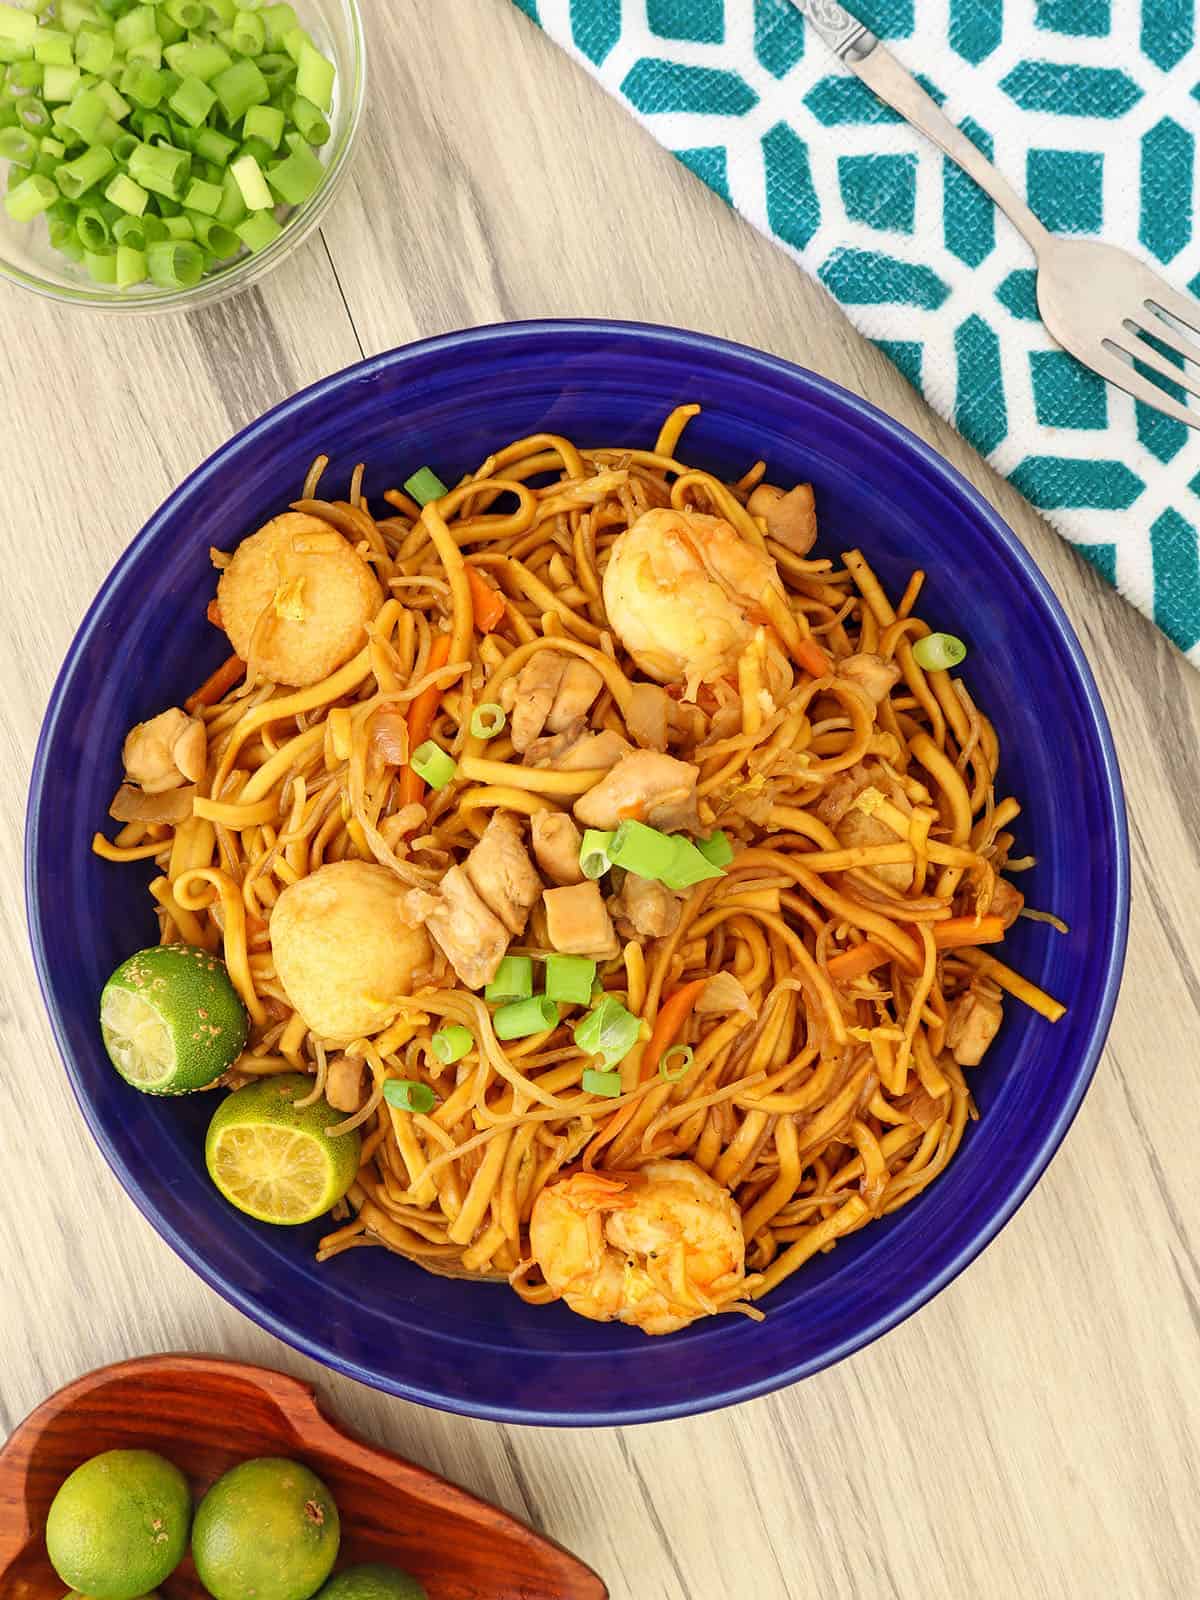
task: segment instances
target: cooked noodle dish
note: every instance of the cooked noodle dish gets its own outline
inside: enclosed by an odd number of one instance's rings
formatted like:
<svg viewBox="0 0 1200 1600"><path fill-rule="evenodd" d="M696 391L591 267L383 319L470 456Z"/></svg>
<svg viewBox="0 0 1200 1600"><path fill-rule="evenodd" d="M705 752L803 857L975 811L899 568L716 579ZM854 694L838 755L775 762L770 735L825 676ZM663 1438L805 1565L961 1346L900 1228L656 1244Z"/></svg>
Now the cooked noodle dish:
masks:
<svg viewBox="0 0 1200 1600"><path fill-rule="evenodd" d="M123 961L100 995L100 1027L115 1069L142 1093L219 1091L205 1144L208 1173L228 1202L264 1224L325 1223L318 1258L381 1247L438 1274L497 1281L536 1306L560 1300L580 1316L666 1335L716 1313L762 1318L764 1297L817 1253L916 1199L954 1158L975 1111L969 1081L1016 1004L1054 1024L1065 1008L1002 960L1007 930L1023 915L1066 935L1051 910L1024 906L1019 815L994 727L959 673L970 617L921 619L922 571L888 593L859 549L824 550L811 486L775 482L763 460L729 483L687 463L685 404L640 449L538 435L505 445L450 489L427 466L368 504L361 466L335 487L319 458L295 501L257 531L220 538L208 624L228 636L228 659L187 699L129 730L103 858L147 865L161 939Z"/></svg>

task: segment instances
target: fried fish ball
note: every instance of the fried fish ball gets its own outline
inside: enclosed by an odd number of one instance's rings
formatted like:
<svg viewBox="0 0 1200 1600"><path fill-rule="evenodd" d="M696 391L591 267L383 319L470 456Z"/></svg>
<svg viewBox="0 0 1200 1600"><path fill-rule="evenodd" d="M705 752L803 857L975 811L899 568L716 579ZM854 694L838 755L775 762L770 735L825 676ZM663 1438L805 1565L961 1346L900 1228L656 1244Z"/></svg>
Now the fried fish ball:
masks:
<svg viewBox="0 0 1200 1600"><path fill-rule="evenodd" d="M253 661L266 679L299 688L321 681L346 662L365 644L365 626L382 606L383 592L373 571L341 534L317 517L291 511L276 518L241 543L220 578L217 597L221 621L238 656Z"/></svg>
<svg viewBox="0 0 1200 1600"><path fill-rule="evenodd" d="M327 864L282 891L270 918L270 936L276 971L287 997L313 1032L324 1039L344 1042L377 1032L395 1019L401 999L429 977L434 954L425 929L411 924L402 911L403 884L386 868L372 863L347 861Z"/></svg>
<svg viewBox="0 0 1200 1600"><path fill-rule="evenodd" d="M727 520L701 513L663 508L647 511L614 541L603 581L603 596L609 622L642 671L662 683L684 682L691 699L698 685L737 672L738 657L754 637L756 627L768 620L765 601L787 604L775 560L741 538ZM791 674L779 649L772 642L767 670L785 687Z"/></svg>

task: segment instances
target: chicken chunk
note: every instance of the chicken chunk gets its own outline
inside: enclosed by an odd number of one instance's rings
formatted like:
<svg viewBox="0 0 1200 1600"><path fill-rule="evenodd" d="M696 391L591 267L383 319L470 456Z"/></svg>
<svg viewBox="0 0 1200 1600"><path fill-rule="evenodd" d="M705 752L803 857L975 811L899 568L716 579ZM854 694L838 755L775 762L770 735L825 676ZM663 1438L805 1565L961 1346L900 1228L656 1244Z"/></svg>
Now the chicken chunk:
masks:
<svg viewBox="0 0 1200 1600"><path fill-rule="evenodd" d="M560 771L571 771L602 768L608 769L633 748L622 736L609 729L589 734L583 719L578 719L563 732L538 739L524 752L526 765L547 766Z"/></svg>
<svg viewBox="0 0 1200 1600"><path fill-rule="evenodd" d="M861 652L845 658L836 664L837 677L853 685L874 706L885 700L901 676L899 667L875 653Z"/></svg>
<svg viewBox="0 0 1200 1600"><path fill-rule="evenodd" d="M776 486L762 483L752 493L746 506L752 516L761 517L765 521L768 535L799 556L806 556L815 544L817 529L814 494L810 484L800 484L786 492Z"/></svg>
<svg viewBox="0 0 1200 1600"><path fill-rule="evenodd" d="M959 1066L978 1066L998 1031L1002 1020L1002 1005L999 997L973 984L970 989L953 1002L950 1008L946 1031L946 1044Z"/></svg>
<svg viewBox="0 0 1200 1600"><path fill-rule="evenodd" d="M876 845L893 845L900 842L895 831L884 822L851 805L835 830L840 843L845 848L868 847ZM910 863L888 863L873 866L868 869L882 881L901 892L905 892L912 886L914 869Z"/></svg>
<svg viewBox="0 0 1200 1600"><path fill-rule="evenodd" d="M134 727L127 736L123 748L123 759L127 780L148 794L159 794L187 783L199 783L205 776L207 757L207 732L203 721L189 716L182 709L172 708Z"/></svg>
<svg viewBox="0 0 1200 1600"><path fill-rule="evenodd" d="M1005 878L997 878L989 904L985 909L988 914L997 915L1002 919L1003 925L1007 930L1017 919L1024 906L1024 894Z"/></svg>
<svg viewBox="0 0 1200 1600"><path fill-rule="evenodd" d="M324 1098L333 1109L349 1114L355 1112L361 1107L363 1096L363 1060L344 1055L329 1061L324 1090Z"/></svg>
<svg viewBox="0 0 1200 1600"><path fill-rule="evenodd" d="M497 810L493 815L483 835L467 857L466 872L477 894L513 935L523 934L530 913L542 891L542 884L525 848L520 827L510 814Z"/></svg>
<svg viewBox="0 0 1200 1600"><path fill-rule="evenodd" d="M548 811L536 814L531 822L531 835L534 854L539 868L555 885L572 886L585 882L579 863L582 840L580 832L571 818L564 813Z"/></svg>
<svg viewBox="0 0 1200 1600"><path fill-rule="evenodd" d="M639 682L634 682L632 697L625 718L629 733L639 747L664 752L667 748L669 723L673 704L661 685Z"/></svg>
<svg viewBox="0 0 1200 1600"><path fill-rule="evenodd" d="M556 951L603 960L615 956L620 948L612 922L596 882L588 881L572 887L561 887L543 891L549 941Z"/></svg>
<svg viewBox="0 0 1200 1600"><path fill-rule="evenodd" d="M548 649L536 653L520 672L516 680L512 699L510 732L514 748L522 754L541 734L558 692L565 671L566 659L562 654Z"/></svg>
<svg viewBox="0 0 1200 1600"><path fill-rule="evenodd" d="M439 894L433 895L417 890L406 894L408 914L423 923L452 966L463 985L471 989L480 989L494 977L509 944L509 932L477 893L463 867L456 865L447 871L441 881Z"/></svg>
<svg viewBox="0 0 1200 1600"><path fill-rule="evenodd" d="M699 825L696 791L699 774L695 766L662 753L650 751L636 751L622 757L602 781L582 796L574 807L576 819L586 827L614 830L625 817L634 817L664 831L694 831Z"/></svg>
<svg viewBox="0 0 1200 1600"><path fill-rule="evenodd" d="M577 718L585 716L599 695L604 682L600 672L588 662L573 656L566 659L558 689L544 725L552 733L560 733Z"/></svg>
<svg viewBox="0 0 1200 1600"><path fill-rule="evenodd" d="M635 935L651 938L667 937L676 930L681 916L681 904L679 899L661 883L628 872L619 893L610 903L613 914L632 929Z"/></svg>

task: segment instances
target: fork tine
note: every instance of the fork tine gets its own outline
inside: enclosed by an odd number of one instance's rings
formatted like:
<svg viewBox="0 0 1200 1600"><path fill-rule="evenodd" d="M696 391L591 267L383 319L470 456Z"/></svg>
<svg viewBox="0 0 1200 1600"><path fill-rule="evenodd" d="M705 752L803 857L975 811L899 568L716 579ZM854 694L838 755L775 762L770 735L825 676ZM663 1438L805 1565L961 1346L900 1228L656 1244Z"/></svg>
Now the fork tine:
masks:
<svg viewBox="0 0 1200 1600"><path fill-rule="evenodd" d="M1149 335L1168 347L1187 360L1200 365L1200 345L1151 310L1141 321L1130 319L1136 334L1144 336ZM1136 335L1131 329L1131 338Z"/></svg>
<svg viewBox="0 0 1200 1600"><path fill-rule="evenodd" d="M1087 362L1097 373L1141 402L1186 425L1200 430L1200 410L1192 410L1176 401L1149 379L1140 374L1116 353L1117 347L1106 340L1103 352L1088 356Z"/></svg>
<svg viewBox="0 0 1200 1600"><path fill-rule="evenodd" d="M1190 296L1180 293L1160 279L1146 298L1146 306L1165 313L1200 334L1200 302Z"/></svg>
<svg viewBox="0 0 1200 1600"><path fill-rule="evenodd" d="M1179 368L1133 331L1127 330L1123 341L1113 340L1114 345L1193 395L1200 398L1200 376L1195 375L1191 370ZM1158 332L1154 330L1153 336L1160 339ZM1196 351L1197 357L1200 360L1200 351Z"/></svg>

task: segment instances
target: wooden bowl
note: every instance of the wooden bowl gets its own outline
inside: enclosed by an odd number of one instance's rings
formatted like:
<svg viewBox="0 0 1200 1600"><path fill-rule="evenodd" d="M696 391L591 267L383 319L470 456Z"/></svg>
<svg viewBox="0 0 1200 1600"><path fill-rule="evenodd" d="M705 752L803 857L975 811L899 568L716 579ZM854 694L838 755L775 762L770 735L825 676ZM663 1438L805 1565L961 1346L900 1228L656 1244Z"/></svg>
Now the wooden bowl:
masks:
<svg viewBox="0 0 1200 1600"><path fill-rule="evenodd" d="M114 1447L155 1449L180 1467L199 1496L228 1468L247 1458L275 1455L300 1458L327 1483L343 1518L340 1567L371 1561L392 1561L424 1582L432 1600L607 1600L607 1590L597 1575L561 1548L511 1517L442 1479L354 1436L325 1416L312 1387L282 1373L208 1356L171 1355L149 1357L100 1369L68 1385L42 1404L16 1429L0 1453L0 1594L7 1600L61 1600L64 1588L49 1563L42 1534L51 1501L64 1478L87 1458ZM164 1600L206 1600L189 1557L163 1588Z"/></svg>

